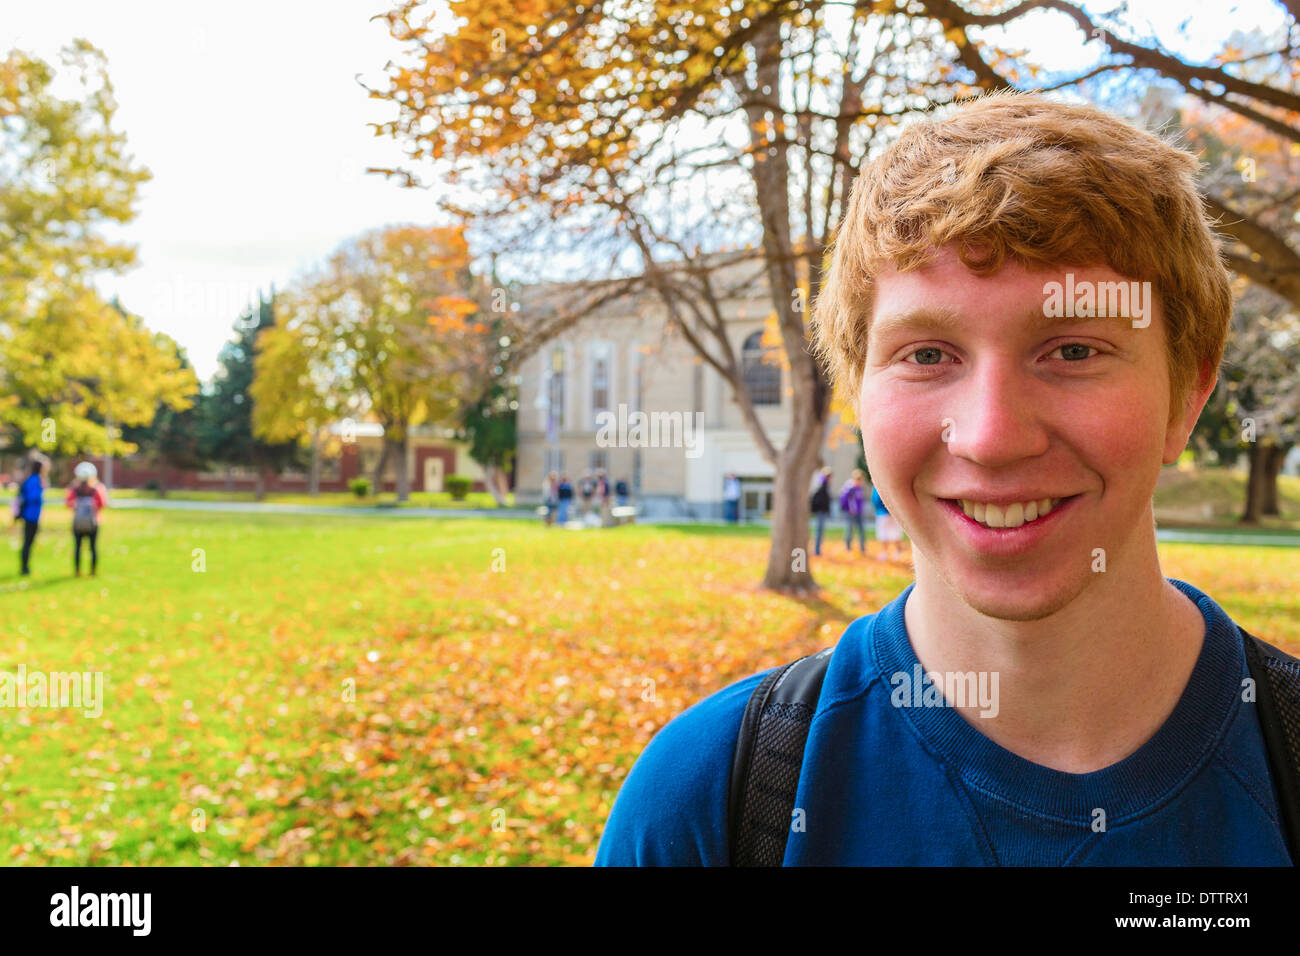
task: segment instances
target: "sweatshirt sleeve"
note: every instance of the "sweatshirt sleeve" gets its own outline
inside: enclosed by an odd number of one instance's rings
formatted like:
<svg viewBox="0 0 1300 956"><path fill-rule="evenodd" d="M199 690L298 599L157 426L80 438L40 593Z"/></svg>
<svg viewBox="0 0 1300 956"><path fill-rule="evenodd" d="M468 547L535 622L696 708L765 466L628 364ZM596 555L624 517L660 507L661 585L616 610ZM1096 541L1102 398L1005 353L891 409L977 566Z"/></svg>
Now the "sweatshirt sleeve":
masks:
<svg viewBox="0 0 1300 956"><path fill-rule="evenodd" d="M618 794L598 846L595 866L727 866L728 860L727 808L732 757L745 707L751 693L767 672L761 672L727 687L682 712L658 732L639 757Z"/></svg>
<svg viewBox="0 0 1300 956"><path fill-rule="evenodd" d="M65 504L69 507L74 507L75 503L75 494L73 486L69 486L65 498Z"/></svg>

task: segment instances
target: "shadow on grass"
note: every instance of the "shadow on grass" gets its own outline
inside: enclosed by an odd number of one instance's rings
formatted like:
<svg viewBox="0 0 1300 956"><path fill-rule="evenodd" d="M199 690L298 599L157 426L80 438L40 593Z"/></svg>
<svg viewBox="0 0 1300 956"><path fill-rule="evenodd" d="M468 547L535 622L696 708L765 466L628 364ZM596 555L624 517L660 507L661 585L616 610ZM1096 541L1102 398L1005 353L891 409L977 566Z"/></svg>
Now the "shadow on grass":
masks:
<svg viewBox="0 0 1300 956"><path fill-rule="evenodd" d="M13 574L6 576L0 576L0 594L27 592L80 580L73 574L51 577L24 576L20 574ZM98 580L87 575L82 575L89 580Z"/></svg>

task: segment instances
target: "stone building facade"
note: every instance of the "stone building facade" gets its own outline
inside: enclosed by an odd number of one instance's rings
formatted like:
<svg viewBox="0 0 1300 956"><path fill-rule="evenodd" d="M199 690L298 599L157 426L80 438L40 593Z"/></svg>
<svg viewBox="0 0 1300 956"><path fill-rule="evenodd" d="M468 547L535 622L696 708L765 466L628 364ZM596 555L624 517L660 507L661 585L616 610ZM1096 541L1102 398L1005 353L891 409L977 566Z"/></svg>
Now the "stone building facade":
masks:
<svg viewBox="0 0 1300 956"><path fill-rule="evenodd" d="M540 503L543 479L548 470L566 473L575 486L585 471L604 467L613 482L624 478L640 514L647 517L722 518L725 475L735 473L741 482L741 519L761 518L771 511L774 467L763 458L727 383L679 334L673 335L661 300L648 293L611 302L541 348L520 366L516 500L520 504ZM757 285L750 293L721 301L732 347L742 359L759 418L777 449L784 445L789 429L791 395L788 375L761 344L766 316L773 311L765 289ZM822 461L833 469L832 487L836 492L855 466L861 449L850 427L831 425Z"/></svg>

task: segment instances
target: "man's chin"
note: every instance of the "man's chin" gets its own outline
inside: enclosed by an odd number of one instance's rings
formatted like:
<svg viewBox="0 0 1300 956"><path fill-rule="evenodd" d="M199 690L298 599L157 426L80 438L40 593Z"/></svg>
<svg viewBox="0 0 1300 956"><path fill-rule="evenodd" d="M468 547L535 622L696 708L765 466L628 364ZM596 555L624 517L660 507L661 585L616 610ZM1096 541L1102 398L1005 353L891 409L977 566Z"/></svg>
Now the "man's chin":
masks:
<svg viewBox="0 0 1300 956"><path fill-rule="evenodd" d="M1023 583L1004 587L988 583L953 579L944 574L947 585L968 607L984 616L998 620L1025 622L1041 620L1052 616L1071 603L1081 592L1086 582L1077 583L1055 580L1039 580L1027 587Z"/></svg>

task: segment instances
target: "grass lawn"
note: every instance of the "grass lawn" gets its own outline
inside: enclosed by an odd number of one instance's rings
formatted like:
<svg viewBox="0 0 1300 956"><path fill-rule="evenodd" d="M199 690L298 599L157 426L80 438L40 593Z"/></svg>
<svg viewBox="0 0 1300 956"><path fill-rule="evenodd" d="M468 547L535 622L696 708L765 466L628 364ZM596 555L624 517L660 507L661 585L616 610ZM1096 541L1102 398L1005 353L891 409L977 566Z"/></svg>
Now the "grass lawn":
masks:
<svg viewBox="0 0 1300 956"><path fill-rule="evenodd" d="M0 862L11 864L589 864L618 786L653 733L689 704L737 679L835 642L848 621L889 601L911 580L908 568L845 555L834 540L813 567L825 589L818 600L797 600L755 590L767 552L763 530L637 527L584 531L549 530L534 522L453 518L431 521L126 511L105 514L99 577L72 578L67 508L50 508L37 541L33 578L22 588L12 549L0 570L0 671L103 671L105 703L98 719L67 708L0 709ZM1166 573L1196 583L1259 635L1300 651L1300 549L1162 545Z"/></svg>
<svg viewBox="0 0 1300 956"><path fill-rule="evenodd" d="M495 509L499 506L489 492L468 492L463 500L454 500L449 492L411 492L407 502L398 504L395 493L389 492L360 498L350 492L323 492L315 496L304 493L268 492L262 499L265 503L369 508L383 507L463 509L468 510ZM196 490L172 490L165 496L165 500L185 500L227 502L256 502L255 492L250 491ZM114 499L123 498L157 500L164 499L157 491L141 489L116 489L111 494ZM513 493L506 499L513 503Z"/></svg>
<svg viewBox="0 0 1300 956"><path fill-rule="evenodd" d="M1154 503L1157 519L1162 527L1187 527L1212 528L1252 533L1293 533L1300 530L1300 476L1280 475L1278 481L1279 515L1262 517L1258 526L1244 526L1238 523L1246 502L1247 473L1223 468L1199 468L1183 471L1171 465L1163 469L1154 497Z"/></svg>

